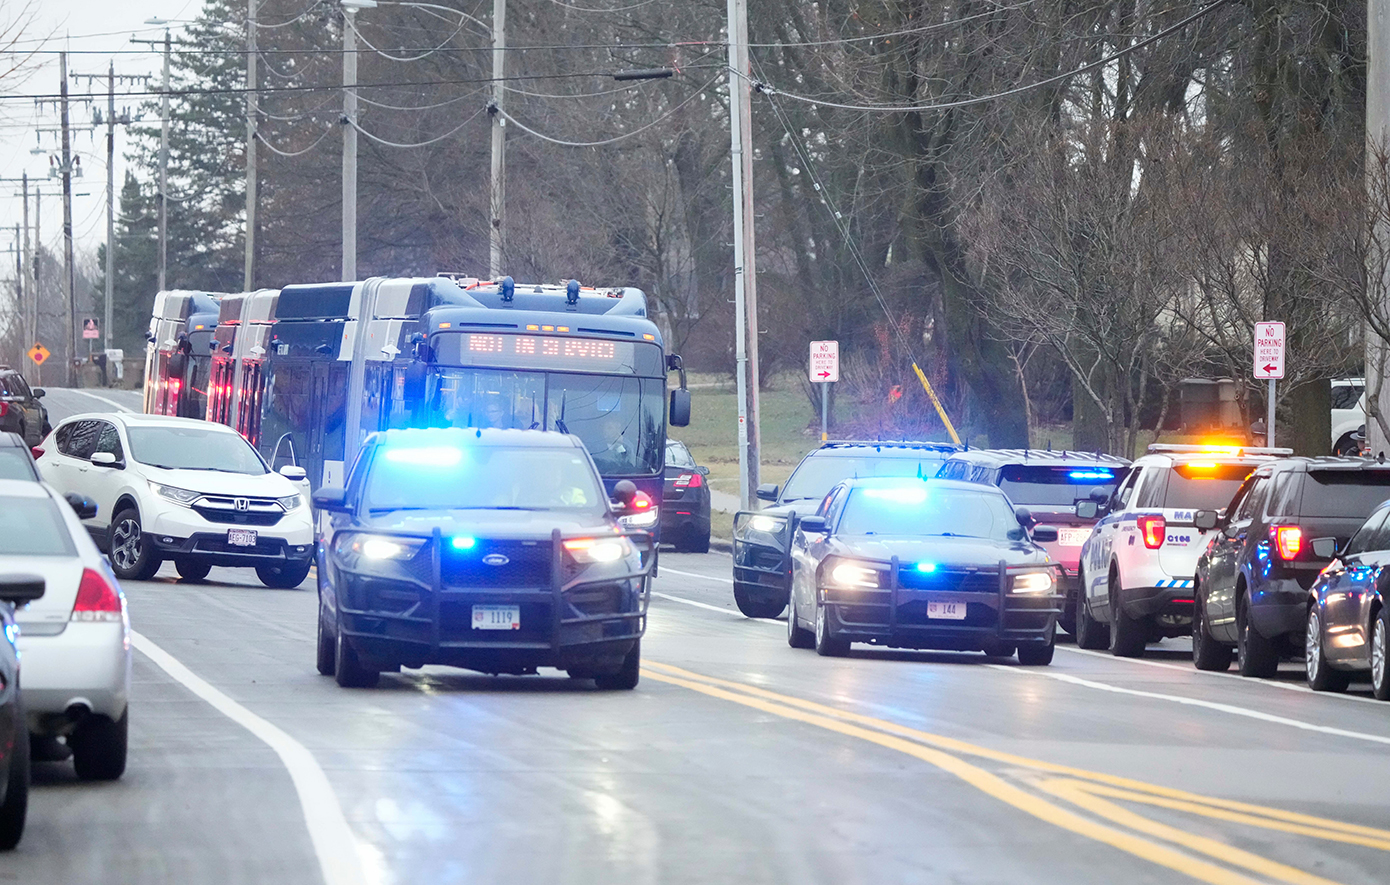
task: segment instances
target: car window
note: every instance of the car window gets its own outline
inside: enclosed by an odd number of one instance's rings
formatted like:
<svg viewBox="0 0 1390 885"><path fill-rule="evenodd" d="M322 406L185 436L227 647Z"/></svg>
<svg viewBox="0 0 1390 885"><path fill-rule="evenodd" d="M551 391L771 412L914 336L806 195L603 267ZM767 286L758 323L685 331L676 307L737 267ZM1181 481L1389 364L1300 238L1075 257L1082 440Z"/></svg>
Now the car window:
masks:
<svg viewBox="0 0 1390 885"><path fill-rule="evenodd" d="M8 497L0 497L0 556L75 556L76 551L66 525L54 501L48 497Z"/></svg>
<svg viewBox="0 0 1390 885"><path fill-rule="evenodd" d="M1249 490L1241 504L1236 516L1233 520L1242 522L1254 520L1262 511L1264 503L1268 495L1270 481L1268 476L1256 476L1253 480Z"/></svg>
<svg viewBox="0 0 1390 885"><path fill-rule="evenodd" d="M1134 470L1118 488L1115 495L1113 510L1122 510L1126 508L1133 495L1141 476L1148 471L1140 470Z"/></svg>
<svg viewBox="0 0 1390 885"><path fill-rule="evenodd" d="M1273 486L1271 490L1267 512L1270 517L1279 516L1295 515L1297 511L1298 488L1297 473L1293 470L1284 470L1275 475Z"/></svg>
<svg viewBox="0 0 1390 885"><path fill-rule="evenodd" d="M825 515L828 524L833 530L843 511L848 494L848 488L841 486L831 492L825 503Z"/></svg>
<svg viewBox="0 0 1390 885"><path fill-rule="evenodd" d="M136 462L160 468L203 470L252 475L262 475L268 472L266 465L254 448L240 434L219 425L188 424L167 426L130 426L127 431L132 457Z"/></svg>
<svg viewBox="0 0 1390 885"><path fill-rule="evenodd" d="M856 478L894 476L931 478L937 474L943 460L938 453L924 453L922 457L888 457L867 455L856 457L813 455L804 458L788 480L781 496L782 501L823 498L832 487L843 480Z"/></svg>
<svg viewBox="0 0 1390 885"><path fill-rule="evenodd" d="M101 422L102 427L94 453L108 453L114 455L118 461L123 459L123 452L117 428L113 424L106 422Z"/></svg>
<svg viewBox="0 0 1390 885"><path fill-rule="evenodd" d="M0 396L11 396L12 394L11 388L9 384L10 376L6 374L0 374Z"/></svg>
<svg viewBox="0 0 1390 885"><path fill-rule="evenodd" d="M60 451L71 457L86 460L94 453L103 426L106 422L95 420L80 420L71 425L71 432L64 450L60 445Z"/></svg>
<svg viewBox="0 0 1390 885"><path fill-rule="evenodd" d="M1390 498L1390 471L1380 470L1309 470L1298 512L1301 516L1360 518Z"/></svg>
<svg viewBox="0 0 1390 885"><path fill-rule="evenodd" d="M953 488L940 488L925 483L920 485L857 488L849 491L844 504L843 515L835 529L838 535L952 536L980 538L1004 541L1018 535L1019 525L1013 509L1003 495L992 490Z"/></svg>
<svg viewBox="0 0 1390 885"><path fill-rule="evenodd" d="M1170 509L1197 510L1216 510L1228 506L1236 490L1256 466L1248 464L1222 464L1211 462L1196 461L1177 465L1170 470L1165 490L1163 507Z"/></svg>
<svg viewBox="0 0 1390 885"><path fill-rule="evenodd" d="M1363 386L1349 384L1331 387L1331 408L1342 410L1356 408L1364 389Z"/></svg>
<svg viewBox="0 0 1390 885"><path fill-rule="evenodd" d="M1373 545L1379 542L1382 535L1382 529L1387 517L1390 512L1390 508L1382 508L1374 513L1366 521L1353 535L1344 551L1346 555L1358 554L1370 549L1377 549Z"/></svg>
<svg viewBox="0 0 1390 885"><path fill-rule="evenodd" d="M23 376L17 374L9 377L8 382L13 395L22 397L28 400L32 396L31 392Z"/></svg>
<svg viewBox="0 0 1390 885"><path fill-rule="evenodd" d="M71 424L67 424L60 427L55 431L54 438L59 452L66 455L69 451L69 443L74 426Z"/></svg>
<svg viewBox="0 0 1390 885"><path fill-rule="evenodd" d="M1138 486L1133 498L1135 508L1161 508L1166 478L1166 471L1147 471Z"/></svg>
<svg viewBox="0 0 1390 885"><path fill-rule="evenodd" d="M0 479L8 479L28 481L33 481L39 479L31 459L27 452L17 447L5 447L0 449Z"/></svg>
<svg viewBox="0 0 1390 885"><path fill-rule="evenodd" d="M1015 504L1038 507L1072 507L1077 501L1087 499L1092 489L1103 488L1109 496L1120 482L1120 475L1112 468L1099 466L1067 467L1028 465L1006 465L1000 470L999 486Z"/></svg>
<svg viewBox="0 0 1390 885"><path fill-rule="evenodd" d="M693 468L697 466L693 457L686 446L678 442L668 442L666 449L665 465L673 467L686 468Z"/></svg>
<svg viewBox="0 0 1390 885"><path fill-rule="evenodd" d="M573 448L526 448L431 446L390 446L379 446L367 470L364 503L373 512L406 509L458 510L484 509L563 510L600 513L608 507L598 476L583 452Z"/></svg>

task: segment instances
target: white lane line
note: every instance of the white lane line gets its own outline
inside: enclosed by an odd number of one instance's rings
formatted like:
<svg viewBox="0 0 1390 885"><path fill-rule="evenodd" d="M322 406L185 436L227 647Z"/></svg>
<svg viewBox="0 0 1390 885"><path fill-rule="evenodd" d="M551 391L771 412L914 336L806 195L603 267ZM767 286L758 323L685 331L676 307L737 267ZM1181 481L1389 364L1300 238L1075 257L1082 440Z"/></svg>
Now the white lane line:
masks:
<svg viewBox="0 0 1390 885"><path fill-rule="evenodd" d="M666 567L662 567L660 570L661 574L668 573L708 580L732 585L734 582L732 579L683 571Z"/></svg>
<svg viewBox="0 0 1390 885"><path fill-rule="evenodd" d="M325 885L365 885L357 841L350 828L335 793L324 772L310 752L281 729L255 714L195 674L179 661L140 633L131 631L134 646L171 677L226 716L249 731L275 751L290 774L300 801L302 813L320 866Z"/></svg>
<svg viewBox="0 0 1390 885"><path fill-rule="evenodd" d="M96 395L81 389L65 388L58 388L68 392L78 394L92 398L112 406L121 412L131 412L134 411L109 398Z"/></svg>
<svg viewBox="0 0 1390 885"><path fill-rule="evenodd" d="M1197 670L1195 667L1142 659L1116 657L1107 653L1097 651L1058 646L1059 650L1083 655L1103 658L1115 661L1173 670L1202 677L1216 677L1237 680L1247 684L1255 684L1327 698L1385 706L1385 703L1369 697L1330 692L1314 692L1309 686L1292 684L1269 679L1244 677L1233 673Z"/></svg>
<svg viewBox="0 0 1390 885"><path fill-rule="evenodd" d="M1390 746L1390 737L1342 729L1284 717L1233 705L1162 693L1125 688L1074 676L1067 674L1000 664L987 664L988 667L1022 675L1043 677L1079 686L1112 693L1165 701L1182 705L1204 708L1233 715L1308 731Z"/></svg>
<svg viewBox="0 0 1390 885"><path fill-rule="evenodd" d="M736 610L731 609L700 602L652 590L652 596L678 603L724 614L740 620L771 624L780 627L779 623L775 621L768 621L763 619L749 618Z"/></svg>

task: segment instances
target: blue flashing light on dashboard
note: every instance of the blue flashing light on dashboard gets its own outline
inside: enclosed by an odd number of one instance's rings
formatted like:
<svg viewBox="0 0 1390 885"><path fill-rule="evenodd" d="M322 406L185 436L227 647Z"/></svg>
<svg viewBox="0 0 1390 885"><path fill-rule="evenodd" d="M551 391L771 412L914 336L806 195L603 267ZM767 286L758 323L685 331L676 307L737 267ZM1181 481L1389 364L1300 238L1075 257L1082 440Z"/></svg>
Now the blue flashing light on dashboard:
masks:
<svg viewBox="0 0 1390 885"><path fill-rule="evenodd" d="M437 446L436 447L416 447L388 448L384 455L387 460L396 463L424 466L449 467L458 465L464 456L461 448Z"/></svg>
<svg viewBox="0 0 1390 885"><path fill-rule="evenodd" d="M469 536L454 536L451 540L451 545L454 549L461 550L472 550L476 545L476 539Z"/></svg>
<svg viewBox="0 0 1390 885"><path fill-rule="evenodd" d="M915 567L916 571L920 573L934 573L937 569L937 564L930 562L918 562Z"/></svg>
<svg viewBox="0 0 1390 885"><path fill-rule="evenodd" d="M1069 478L1080 481L1109 481L1114 479L1114 473L1109 471L1087 470L1076 470L1069 473Z"/></svg>

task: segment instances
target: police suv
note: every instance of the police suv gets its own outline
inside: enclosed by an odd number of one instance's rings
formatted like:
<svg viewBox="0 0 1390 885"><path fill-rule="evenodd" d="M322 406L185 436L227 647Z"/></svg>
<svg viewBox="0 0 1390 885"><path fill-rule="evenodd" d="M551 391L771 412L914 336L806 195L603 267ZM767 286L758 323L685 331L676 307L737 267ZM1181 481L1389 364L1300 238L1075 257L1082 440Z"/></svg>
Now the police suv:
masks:
<svg viewBox="0 0 1390 885"><path fill-rule="evenodd" d="M1205 533L1193 524L1195 511L1223 509L1248 474L1274 457L1292 455L1291 449L1156 444L1132 464L1130 472L1107 502L1083 501L1077 505L1078 517L1100 516L1080 554L1081 595L1076 611L1077 643L1081 648L1109 647L1114 656L1141 657L1148 642L1190 633L1193 608L1193 586L1197 560L1206 547Z"/></svg>

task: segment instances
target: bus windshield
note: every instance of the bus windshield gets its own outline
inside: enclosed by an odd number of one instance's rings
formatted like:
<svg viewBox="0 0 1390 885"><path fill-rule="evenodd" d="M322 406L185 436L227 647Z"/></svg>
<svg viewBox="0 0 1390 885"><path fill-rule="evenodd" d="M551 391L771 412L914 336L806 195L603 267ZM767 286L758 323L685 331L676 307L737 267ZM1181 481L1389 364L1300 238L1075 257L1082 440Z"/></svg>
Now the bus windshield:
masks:
<svg viewBox="0 0 1390 885"><path fill-rule="evenodd" d="M437 367L431 380L424 424L436 427L484 427L557 430L577 435L583 442L604 476L652 475L662 471L664 455L664 382L660 379L625 376L549 373L507 370Z"/></svg>

